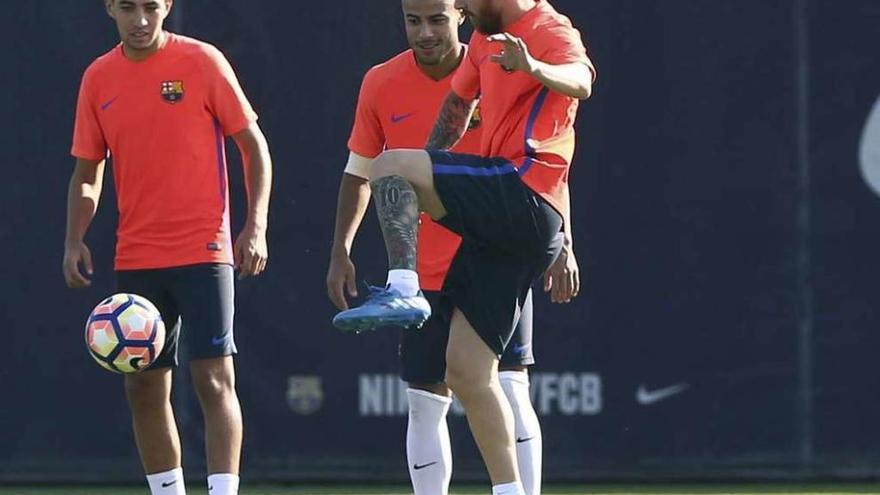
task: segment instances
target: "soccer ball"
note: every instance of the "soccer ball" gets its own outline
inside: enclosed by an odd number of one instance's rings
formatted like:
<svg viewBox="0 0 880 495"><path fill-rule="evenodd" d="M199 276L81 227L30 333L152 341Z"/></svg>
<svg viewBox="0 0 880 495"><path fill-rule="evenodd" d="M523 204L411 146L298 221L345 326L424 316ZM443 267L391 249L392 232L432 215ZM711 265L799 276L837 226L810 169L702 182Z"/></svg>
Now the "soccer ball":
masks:
<svg viewBox="0 0 880 495"><path fill-rule="evenodd" d="M91 356L105 369L118 373L134 373L145 369L152 364L161 352L164 345L166 333L164 323L158 310L148 299L137 295L121 293L109 297L97 305L88 318L85 329L85 338Z"/></svg>

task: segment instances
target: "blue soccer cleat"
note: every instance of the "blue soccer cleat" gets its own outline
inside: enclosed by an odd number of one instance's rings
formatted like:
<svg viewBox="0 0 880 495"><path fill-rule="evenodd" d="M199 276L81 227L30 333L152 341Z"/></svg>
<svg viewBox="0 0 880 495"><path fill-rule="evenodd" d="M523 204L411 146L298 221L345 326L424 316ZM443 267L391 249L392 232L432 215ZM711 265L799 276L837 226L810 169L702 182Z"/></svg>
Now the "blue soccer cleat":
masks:
<svg viewBox="0 0 880 495"><path fill-rule="evenodd" d="M403 296L398 290L391 288L368 287L370 293L362 306L340 312L333 318L333 325L341 331L358 333L384 326L396 326L406 328L420 328L431 315L431 307L420 290L415 296Z"/></svg>

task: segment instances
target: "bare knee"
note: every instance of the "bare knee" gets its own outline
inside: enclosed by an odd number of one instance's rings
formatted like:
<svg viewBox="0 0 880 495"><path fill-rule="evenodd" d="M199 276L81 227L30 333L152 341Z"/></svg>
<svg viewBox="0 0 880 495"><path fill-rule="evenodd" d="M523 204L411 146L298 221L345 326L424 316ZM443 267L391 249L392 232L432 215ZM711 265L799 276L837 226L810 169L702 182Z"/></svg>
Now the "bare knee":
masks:
<svg viewBox="0 0 880 495"><path fill-rule="evenodd" d="M447 355L447 362L446 383L451 390L463 401L467 401L470 397L477 395L490 389L493 379L493 373L489 370L480 369L461 359L450 359Z"/></svg>
<svg viewBox="0 0 880 495"><path fill-rule="evenodd" d="M161 370L155 370L134 374L126 375L124 383L126 396L129 403L132 408L138 410L142 410L153 407L163 407L170 399L171 385L170 376L171 372L169 368Z"/></svg>
<svg viewBox="0 0 880 495"><path fill-rule="evenodd" d="M388 150L379 155L372 163L370 170L371 180L376 180L385 177L395 175L404 175L406 163L406 153L400 150Z"/></svg>
<svg viewBox="0 0 880 495"><path fill-rule="evenodd" d="M461 399L468 395L468 385L467 372L456 366L451 366L447 362L446 383L451 390Z"/></svg>
<svg viewBox="0 0 880 495"><path fill-rule="evenodd" d="M384 152L372 162L370 175L373 183L386 177L397 176L401 177L410 184L416 193L420 210L426 212L436 220L446 215L446 210L434 186L433 171L430 156L423 150L389 150Z"/></svg>
<svg viewBox="0 0 880 495"><path fill-rule="evenodd" d="M231 358L219 358L192 362L191 368L193 383L200 400L203 404L210 404L219 403L234 395L235 381Z"/></svg>

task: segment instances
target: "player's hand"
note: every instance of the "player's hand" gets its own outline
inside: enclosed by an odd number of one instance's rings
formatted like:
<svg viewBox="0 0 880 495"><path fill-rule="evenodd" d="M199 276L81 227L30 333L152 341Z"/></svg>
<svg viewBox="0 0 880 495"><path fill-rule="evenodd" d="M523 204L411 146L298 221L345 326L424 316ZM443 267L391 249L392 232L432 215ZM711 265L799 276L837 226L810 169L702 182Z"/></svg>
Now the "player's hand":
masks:
<svg viewBox="0 0 880 495"><path fill-rule="evenodd" d="M345 295L346 290L350 297L356 297L358 294L356 286L356 269L349 256L345 252L332 253L326 281L328 298L340 310L348 310L348 304Z"/></svg>
<svg viewBox="0 0 880 495"><path fill-rule="evenodd" d="M528 48L523 40L507 33L502 33L489 36L487 40L491 42L500 43L503 45L502 50L500 54L490 56L490 60L495 63L501 65L503 69L509 72L520 71L531 74L534 70L536 63L535 59L529 53Z"/></svg>
<svg viewBox="0 0 880 495"><path fill-rule="evenodd" d="M572 299L578 295L580 287L579 268L572 248L570 242L565 242L559 256L545 273L544 278L544 292L550 292L551 301L555 303L569 303Z"/></svg>
<svg viewBox="0 0 880 495"><path fill-rule="evenodd" d="M268 258L268 249L265 229L261 229L254 226L246 224L236 241L233 248L235 263L235 267L239 272L239 280L251 276L258 276L266 269Z"/></svg>
<svg viewBox="0 0 880 495"><path fill-rule="evenodd" d="M65 249L62 268L66 284L69 288L85 288L91 286L91 280L80 271L80 264L82 264L86 274L92 276L94 269L91 254L89 248L81 241L72 241L65 244Z"/></svg>

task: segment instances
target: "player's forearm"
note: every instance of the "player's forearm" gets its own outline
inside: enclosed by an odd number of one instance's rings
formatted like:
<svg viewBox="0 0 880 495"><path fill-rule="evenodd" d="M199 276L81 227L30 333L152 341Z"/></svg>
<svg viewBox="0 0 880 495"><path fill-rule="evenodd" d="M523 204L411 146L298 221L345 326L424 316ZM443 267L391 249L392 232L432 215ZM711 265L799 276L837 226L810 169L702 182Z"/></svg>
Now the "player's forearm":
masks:
<svg viewBox="0 0 880 495"><path fill-rule="evenodd" d="M571 216L571 198L569 186L566 185L563 198L564 198L564 202L565 210L563 216L563 225L564 245L570 248L573 248L573 238Z"/></svg>
<svg viewBox="0 0 880 495"><path fill-rule="evenodd" d="M334 254L340 254L349 255L355 238L370 202L371 192L368 180L348 173L344 173L340 183L338 198L332 250Z"/></svg>
<svg viewBox="0 0 880 495"><path fill-rule="evenodd" d="M242 155L245 171L244 177L248 200L248 209L246 219L246 225L263 232L267 229L272 180L272 165L270 152L265 138L258 128L252 129L244 136L237 136L236 140Z"/></svg>
<svg viewBox="0 0 880 495"><path fill-rule="evenodd" d="M65 242L81 242L96 213L99 204L103 181L104 160L96 161L90 161L78 159L69 183L68 194Z"/></svg>
<svg viewBox="0 0 880 495"><path fill-rule="evenodd" d="M587 65L580 63L574 63L558 65L553 65L534 60L531 74L546 87L558 93L577 99L586 99L590 97L592 92L593 72Z"/></svg>
<svg viewBox="0 0 880 495"><path fill-rule="evenodd" d="M267 150L252 157L247 167L246 182L248 193L248 211L246 223L264 231L268 225L268 215L271 192L272 173L271 159Z"/></svg>
<svg viewBox="0 0 880 495"><path fill-rule="evenodd" d="M427 150L444 150L452 148L462 137L466 131L475 106L475 100L466 100L458 96L454 91L450 91L441 108L438 119L435 125L426 145Z"/></svg>

